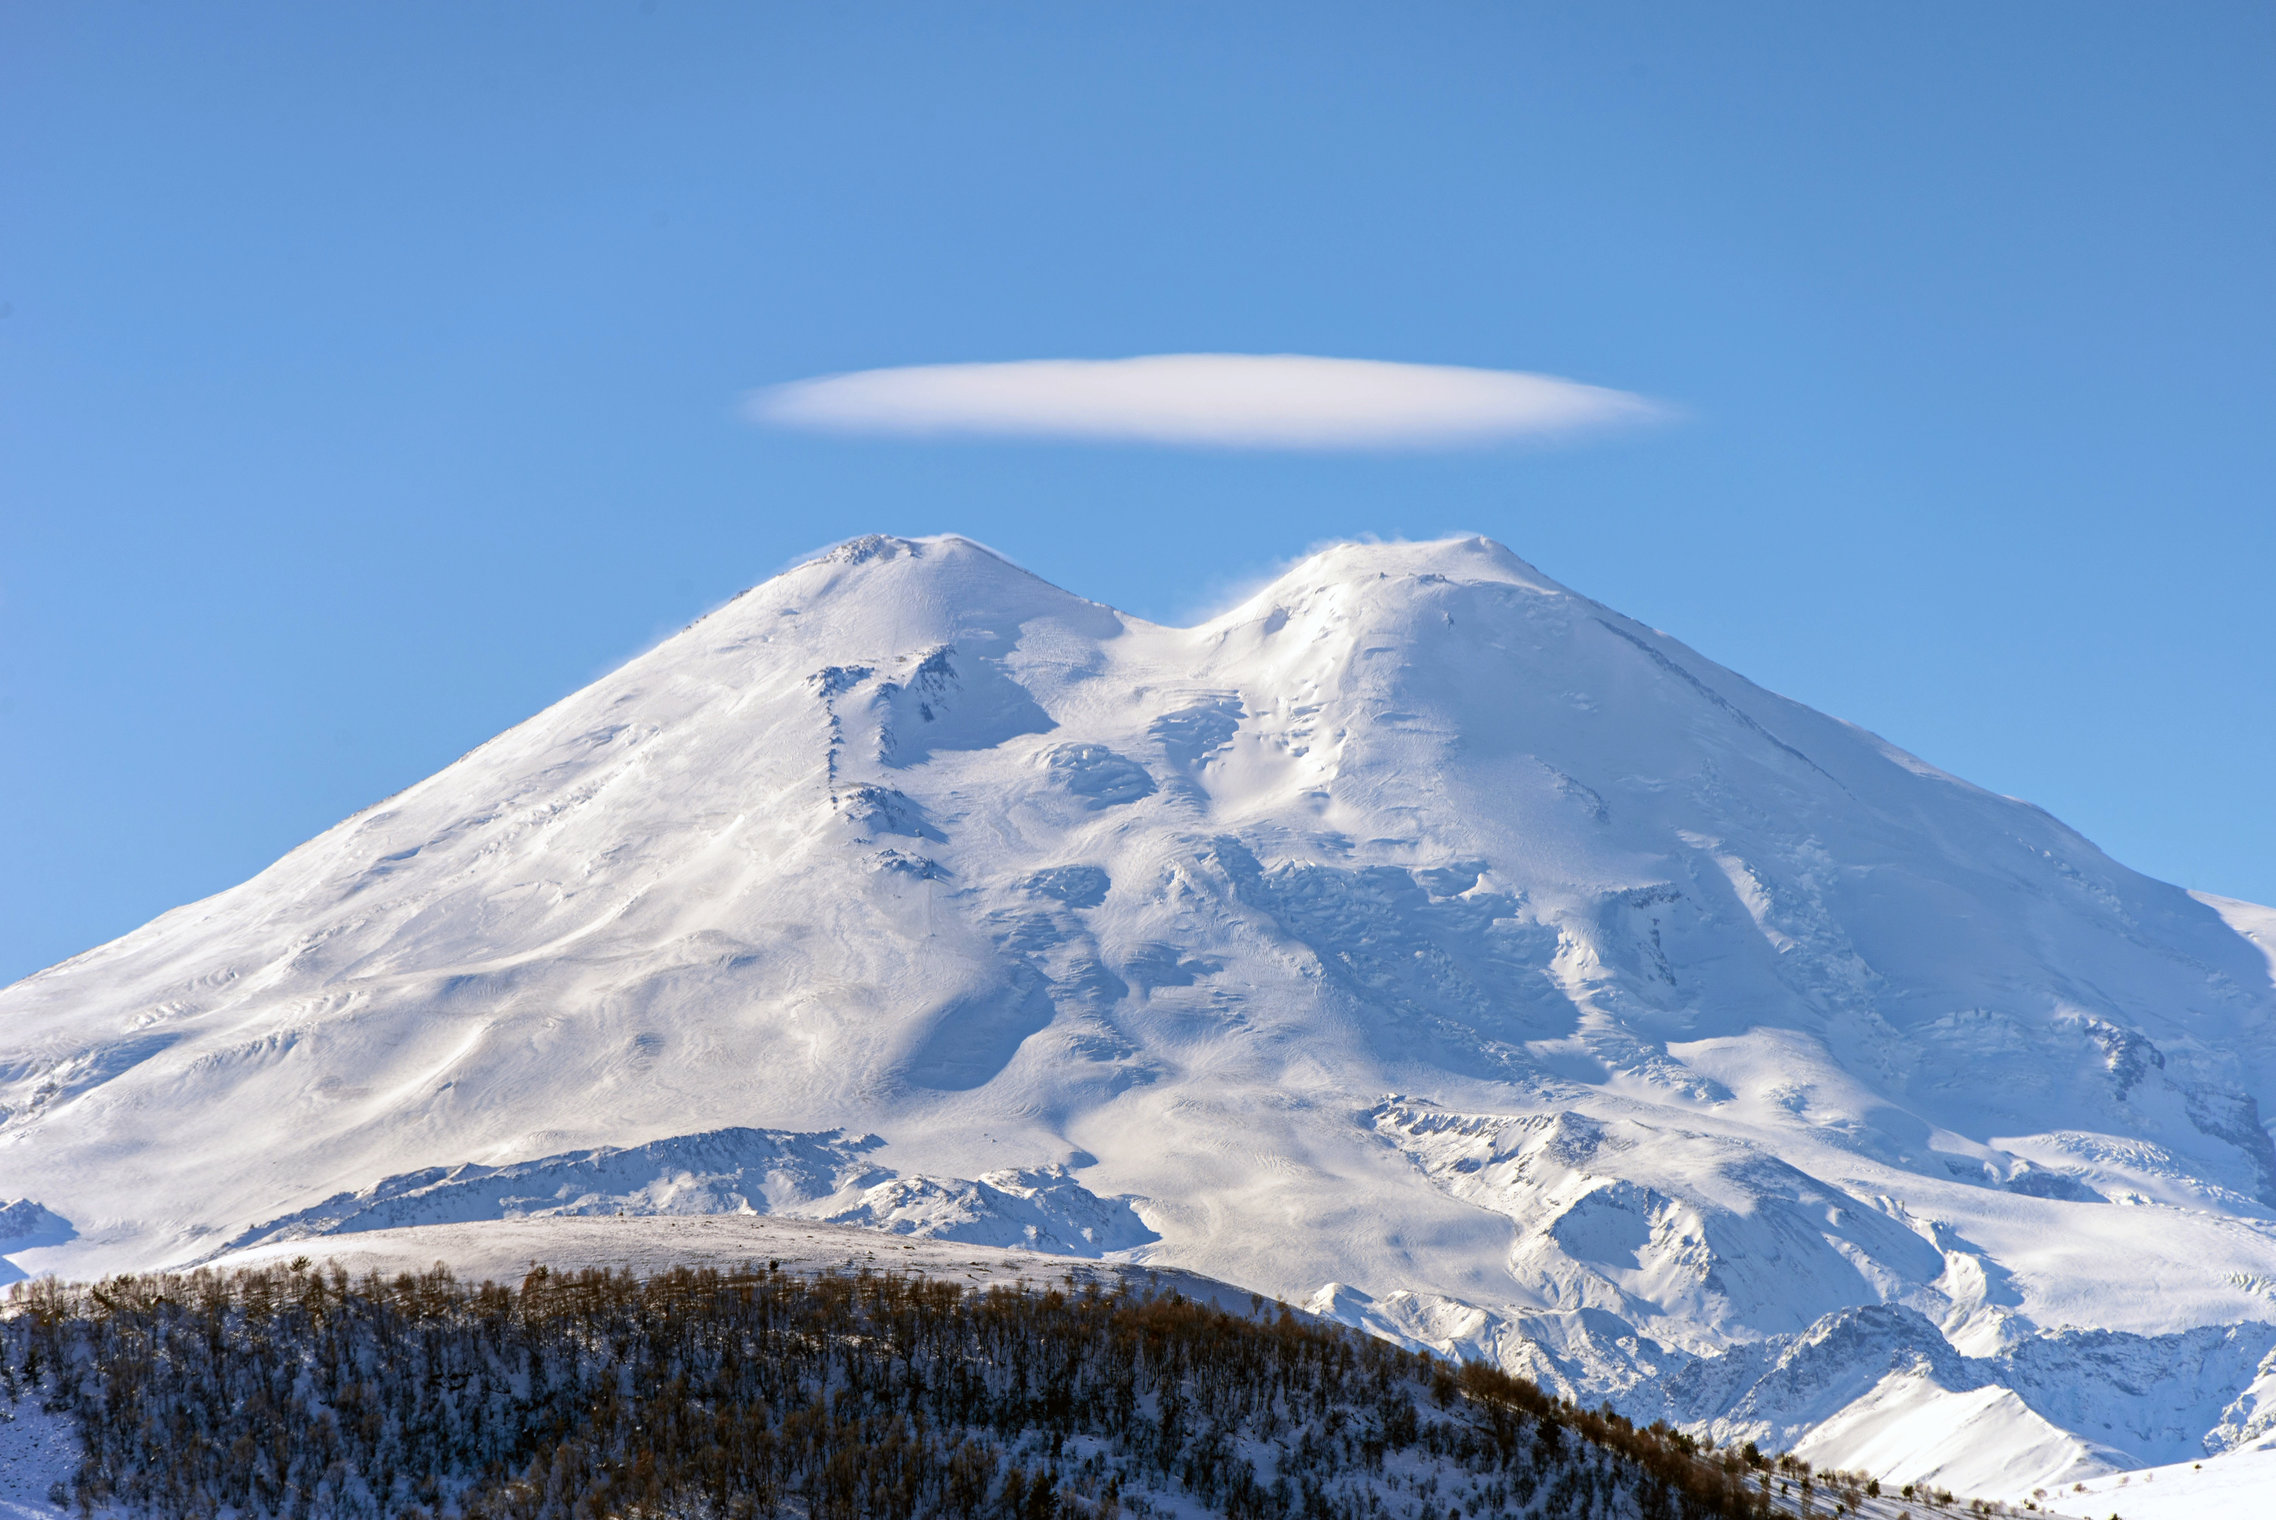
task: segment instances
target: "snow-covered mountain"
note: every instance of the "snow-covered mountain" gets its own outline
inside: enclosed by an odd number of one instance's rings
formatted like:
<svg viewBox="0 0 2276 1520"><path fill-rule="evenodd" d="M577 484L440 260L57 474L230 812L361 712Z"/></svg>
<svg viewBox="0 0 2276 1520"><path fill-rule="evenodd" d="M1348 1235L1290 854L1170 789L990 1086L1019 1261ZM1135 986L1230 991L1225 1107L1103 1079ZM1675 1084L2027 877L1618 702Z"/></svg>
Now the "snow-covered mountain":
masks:
<svg viewBox="0 0 2276 1520"><path fill-rule="evenodd" d="M869 538L783 574L436 775L324 834L248 882L0 992L0 1201L0 1248L21 1270L78 1273L202 1260L236 1244L412 1223L563 1212L783 1212L981 1242L1157 1260L1279 1295L1410 1341L1483 1354L1589 1400L1954 1488L2006 1488L2252 1444L2276 1433L2276 1160L2262 1106L2276 1097L2276 913L2146 880L2034 807L1976 789L1855 728L1776 697L1479 540L1330 548L1200 627L1157 627L1051 587L967 540Z"/></svg>

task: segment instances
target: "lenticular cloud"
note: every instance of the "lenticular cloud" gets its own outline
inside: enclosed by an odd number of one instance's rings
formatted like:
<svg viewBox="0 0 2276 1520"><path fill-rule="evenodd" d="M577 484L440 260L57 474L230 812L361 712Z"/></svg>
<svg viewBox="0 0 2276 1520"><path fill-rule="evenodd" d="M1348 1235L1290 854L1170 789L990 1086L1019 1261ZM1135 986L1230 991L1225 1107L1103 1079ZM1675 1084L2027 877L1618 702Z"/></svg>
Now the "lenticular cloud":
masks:
<svg viewBox="0 0 2276 1520"><path fill-rule="evenodd" d="M1324 450L1461 447L1559 435L1658 418L1664 409L1641 396L1542 374L1296 355L1180 354L1109 360L1048 360L893 368L834 375L767 388L749 397L747 416L767 425L848 433L1049 438L1229 448Z"/></svg>

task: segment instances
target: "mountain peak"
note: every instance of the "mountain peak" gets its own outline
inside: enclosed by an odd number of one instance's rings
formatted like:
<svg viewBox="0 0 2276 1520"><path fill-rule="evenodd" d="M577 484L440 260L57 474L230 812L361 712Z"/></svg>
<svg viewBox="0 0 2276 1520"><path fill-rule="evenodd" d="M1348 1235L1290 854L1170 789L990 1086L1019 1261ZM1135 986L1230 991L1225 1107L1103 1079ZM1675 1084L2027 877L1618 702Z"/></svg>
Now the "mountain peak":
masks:
<svg viewBox="0 0 2276 1520"><path fill-rule="evenodd" d="M1012 567L1009 557L961 534L926 535L913 538L880 533L861 535L839 542L801 564L798 569L820 564L853 565L888 562L899 559L931 559L952 561L980 557Z"/></svg>
<svg viewBox="0 0 2276 1520"><path fill-rule="evenodd" d="M2250 916L2132 874L2036 810L1953 782L1566 589L1486 538L1332 544L1291 567L1232 613L1190 629L1146 624L1056 588L967 538L873 536L832 548L234 888L0 992L0 1145L43 1230L12 1249L29 1270L116 1271L185 1261L257 1226L316 1227L374 1189L438 1216L740 1207L870 1219L914 1233L1019 1229L1188 1267L1300 1303L1321 1291L1385 1333L1491 1356L1594 1400L1721 1356L1720 1370L1656 1381L1678 1423L1723 1420L1761 1369L1858 1307L1903 1309L1905 1334L1956 1338L1932 1365L2027 1384L1985 1347L2063 1358L2062 1324L2131 1336L2144 1365L2191 1360L2161 1341L2266 1318L2276 1267L2276 1164L2262 1105L2275 1100L2276 999Z"/></svg>
<svg viewBox="0 0 2276 1520"><path fill-rule="evenodd" d="M1239 622L1322 591L1337 590L1365 598L1385 583L1505 584L1544 594L1568 595L1568 590L1500 543L1475 535L1421 541L1361 539L1336 542L1310 552L1221 617Z"/></svg>
<svg viewBox="0 0 2276 1520"><path fill-rule="evenodd" d="M967 594L980 586L1023 586L1034 592L1070 596L993 549L965 536L950 534L909 537L873 533L844 540L751 589L755 592L777 587L793 598L853 592L880 582L900 586L916 583L935 584L954 594Z"/></svg>
<svg viewBox="0 0 2276 1520"><path fill-rule="evenodd" d="M1354 580L1395 575L1440 575L1452 580L1510 582L1563 590L1536 568L1498 541L1477 534L1430 540L1357 539L1330 544L1306 556L1289 574L1317 580Z"/></svg>
<svg viewBox="0 0 2276 1520"><path fill-rule="evenodd" d="M953 534L910 537L874 533L843 541L746 590L727 605L620 671L717 664L720 653L759 644L782 649L805 647L817 658L875 663L958 643L1000 651L1018 638L1020 628L1037 621L1071 623L1102 638L1121 626L1116 613L1052 584L975 539ZM736 656L718 669L717 679L739 683L749 663Z"/></svg>

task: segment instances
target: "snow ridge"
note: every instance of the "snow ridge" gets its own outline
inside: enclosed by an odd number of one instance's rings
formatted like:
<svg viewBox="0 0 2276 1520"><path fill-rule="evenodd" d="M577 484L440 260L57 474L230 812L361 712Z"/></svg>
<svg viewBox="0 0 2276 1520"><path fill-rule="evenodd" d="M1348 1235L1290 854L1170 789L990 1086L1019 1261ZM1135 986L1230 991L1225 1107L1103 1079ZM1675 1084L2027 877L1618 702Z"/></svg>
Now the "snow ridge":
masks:
<svg viewBox="0 0 2276 1520"><path fill-rule="evenodd" d="M639 1217L771 1214L884 1229L901 1234L1094 1258L1155 1239L1124 1200L1099 1199L1058 1166L1002 1170L975 1180L899 1175L866 1159L884 1143L878 1137L729 1128L623 1148L602 1147L503 1166L465 1164L401 1174L254 1227L215 1250L214 1256L278 1242L435 1224L602 1215Z"/></svg>

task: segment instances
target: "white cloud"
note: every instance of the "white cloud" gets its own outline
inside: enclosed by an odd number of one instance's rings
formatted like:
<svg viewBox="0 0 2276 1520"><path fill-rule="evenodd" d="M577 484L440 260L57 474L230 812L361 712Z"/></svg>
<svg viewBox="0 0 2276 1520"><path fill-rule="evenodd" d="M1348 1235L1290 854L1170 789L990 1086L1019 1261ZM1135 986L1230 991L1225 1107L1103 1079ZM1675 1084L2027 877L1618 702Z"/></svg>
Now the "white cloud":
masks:
<svg viewBox="0 0 2276 1520"><path fill-rule="evenodd" d="M1042 360L879 369L799 381L755 392L745 406L751 420L774 426L849 433L1045 438L1247 449L1346 450L1445 448L1560 435L1665 417L1668 410L1642 396L1541 374L1295 355L1181 354L1110 360Z"/></svg>

